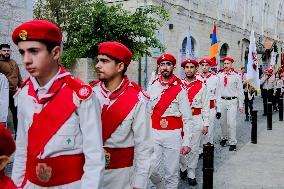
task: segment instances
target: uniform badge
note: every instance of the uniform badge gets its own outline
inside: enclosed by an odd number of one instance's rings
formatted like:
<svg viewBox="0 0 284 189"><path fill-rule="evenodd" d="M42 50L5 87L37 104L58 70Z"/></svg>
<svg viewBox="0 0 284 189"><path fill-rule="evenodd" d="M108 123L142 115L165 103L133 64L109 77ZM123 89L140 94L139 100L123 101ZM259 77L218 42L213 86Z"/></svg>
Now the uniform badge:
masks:
<svg viewBox="0 0 284 189"><path fill-rule="evenodd" d="M110 163L111 155L110 153L105 150L104 149L105 157L105 167L108 167L109 163Z"/></svg>
<svg viewBox="0 0 284 189"><path fill-rule="evenodd" d="M88 99L90 96L92 92L92 88L88 85L82 85L78 91L77 93L76 91L76 93L79 98L79 99L84 100Z"/></svg>
<svg viewBox="0 0 284 189"><path fill-rule="evenodd" d="M50 179L52 175L52 168L48 166L44 163L38 163L38 165L36 167L36 175L39 181L44 182L48 182Z"/></svg>
<svg viewBox="0 0 284 189"><path fill-rule="evenodd" d="M192 109L192 115L194 113L194 109Z"/></svg>
<svg viewBox="0 0 284 189"><path fill-rule="evenodd" d="M21 30L19 33L19 35L20 39L25 40L27 40L27 36L28 34L26 30Z"/></svg>
<svg viewBox="0 0 284 189"><path fill-rule="evenodd" d="M167 128L168 124L168 121L165 119L161 119L160 124L161 127L163 128Z"/></svg>

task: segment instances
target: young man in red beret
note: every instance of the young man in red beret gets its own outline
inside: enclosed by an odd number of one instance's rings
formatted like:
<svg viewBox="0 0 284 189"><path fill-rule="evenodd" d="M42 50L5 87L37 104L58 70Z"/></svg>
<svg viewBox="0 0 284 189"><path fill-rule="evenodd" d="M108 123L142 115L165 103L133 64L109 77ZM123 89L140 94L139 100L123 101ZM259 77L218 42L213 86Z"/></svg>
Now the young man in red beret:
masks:
<svg viewBox="0 0 284 189"><path fill-rule="evenodd" d="M13 181L7 176L6 176L4 171L6 166L9 162L9 159L10 157L14 152L16 148L14 140L9 130L1 123L0 124L0 188L3 189L15 189L17 188Z"/></svg>
<svg viewBox="0 0 284 189"><path fill-rule="evenodd" d="M215 118L220 119L221 113L220 101L221 101L220 95L220 91L218 86L219 82L219 79L216 73L212 71L211 70L212 61L208 58L204 58L199 61L199 63L201 70L200 74L197 75L197 79L198 79L205 83L206 85L210 101L210 106L209 125L208 134L203 136L203 144L209 143L214 144L213 140L214 138L214 132Z"/></svg>
<svg viewBox="0 0 284 189"><path fill-rule="evenodd" d="M15 29L12 36L14 43L18 45L19 51L22 56L23 63L30 76L23 84L15 95L15 101L18 107L18 118L19 124L16 143L17 147L15 155L13 168L12 177L17 186L27 189L35 189L46 188L59 189L63 188L74 189L101 189L104 165L104 157L102 145L100 109L98 100L92 92L91 87L72 77L58 62L61 51L60 47L62 36L60 29L54 24L45 20L32 20L21 25Z"/></svg>
<svg viewBox="0 0 284 189"><path fill-rule="evenodd" d="M236 151L236 146L237 142L236 135L236 127L237 123L236 116L237 118L238 108L242 114L244 110L243 105L244 99L244 95L242 81L240 74L234 69L233 70L233 66L234 58L226 57L220 60L224 62L224 69L218 73L219 78L219 82L221 101L221 119L222 137L220 143L221 146L227 146L228 138L230 147L228 151ZM229 128L229 139L228 137L228 127Z"/></svg>
<svg viewBox="0 0 284 189"><path fill-rule="evenodd" d="M192 131L190 141L191 152L183 158L181 158L181 178L185 179L187 177L189 185L193 186L197 185L196 177L195 175L195 171L197 167L199 156L199 148L202 144L202 136L208 134L209 120L209 98L206 86L204 83L196 78L196 74L198 70L198 66L199 66L197 61L193 59L187 59L180 64L184 68L186 77L182 80L183 84L187 91L188 99L190 103L193 117L193 121L194 125L192 127Z"/></svg>
<svg viewBox="0 0 284 189"><path fill-rule="evenodd" d="M154 151L153 172L150 178L154 185L159 189L164 188L171 189L175 189L178 187L179 179L179 165L180 155L185 155L190 152L189 143L190 131L189 131L192 126L192 119L190 105L188 101L186 92L182 87L182 83L173 73L176 64L176 60L172 54L163 54L157 59L157 63L159 66L161 74L153 81L148 91L150 95L150 105L152 113L152 134L154 142ZM165 177L163 180L160 174L161 167L165 173ZM183 139L181 134L183 129L184 134Z"/></svg>
<svg viewBox="0 0 284 189"><path fill-rule="evenodd" d="M132 53L126 46L118 42L104 42L98 45L98 52L96 68L99 80L92 83L93 89L97 95L101 104L102 112L101 118L102 120L102 131L106 162L103 186L104 189L138 189L147 188L150 166L150 158L153 150L150 131L149 115L146 110L146 106L149 97L135 82L131 82L125 73L132 59Z"/></svg>

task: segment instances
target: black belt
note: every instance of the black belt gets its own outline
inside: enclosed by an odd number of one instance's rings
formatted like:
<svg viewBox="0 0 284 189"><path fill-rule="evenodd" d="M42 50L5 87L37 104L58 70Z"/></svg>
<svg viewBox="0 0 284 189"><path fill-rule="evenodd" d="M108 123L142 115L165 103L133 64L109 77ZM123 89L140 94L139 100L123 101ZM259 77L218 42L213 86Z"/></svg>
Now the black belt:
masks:
<svg viewBox="0 0 284 189"><path fill-rule="evenodd" d="M229 100L236 99L238 97L221 97L222 99Z"/></svg>

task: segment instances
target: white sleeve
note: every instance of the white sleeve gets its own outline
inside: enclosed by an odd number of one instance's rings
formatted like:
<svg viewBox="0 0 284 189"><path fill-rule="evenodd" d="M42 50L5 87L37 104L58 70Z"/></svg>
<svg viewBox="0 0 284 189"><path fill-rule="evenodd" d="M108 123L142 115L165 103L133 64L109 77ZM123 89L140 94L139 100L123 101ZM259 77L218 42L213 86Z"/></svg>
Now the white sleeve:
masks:
<svg viewBox="0 0 284 189"><path fill-rule="evenodd" d="M216 94L216 106L217 112L221 112L221 88L220 83L220 79L217 75L217 79Z"/></svg>
<svg viewBox="0 0 284 189"><path fill-rule="evenodd" d="M0 74L0 111L0 122L7 122L8 113L9 99L9 86L8 81L5 76L4 77L4 74L2 78Z"/></svg>
<svg viewBox="0 0 284 189"><path fill-rule="evenodd" d="M183 146L189 146L189 141L191 133L191 129L193 125L192 113L191 108L188 97L187 93L185 90L181 90L181 92L177 95L179 105L179 109L182 115L183 125L184 138L183 139Z"/></svg>
<svg viewBox="0 0 284 189"><path fill-rule="evenodd" d="M17 133L16 146L16 150L14 158L12 173L12 179L17 186L21 186L22 183L25 175L26 169L27 149L27 140L28 140L27 136L28 124L25 120L24 114L22 110L21 100L19 99L14 99L19 102L18 107L18 126ZM20 95L15 98L19 98Z"/></svg>
<svg viewBox="0 0 284 189"><path fill-rule="evenodd" d="M208 93L207 87L206 85L202 86L205 87L201 90L203 90L202 93L203 91L202 98L202 117L204 124L203 126L209 126L209 122L210 106L210 101Z"/></svg>
<svg viewBox="0 0 284 189"><path fill-rule="evenodd" d="M134 174L132 183L133 187L140 188L147 188L148 181L150 174L149 176L151 162L151 158L150 158L153 152L153 144L151 136L151 131L150 116L149 112L148 114L146 108L146 103L140 101L135 107L134 119L132 125L132 127L134 135L135 161L134 168Z"/></svg>
<svg viewBox="0 0 284 189"><path fill-rule="evenodd" d="M80 122L80 127L82 131L83 139L83 152L85 156L84 173L82 179L82 183L81 188L83 189L87 188L94 189L102 189L103 183L103 179L105 163L104 152L102 142L102 135L101 114L101 110L97 96L93 93L90 99L82 102L78 109L78 111Z"/></svg>
<svg viewBox="0 0 284 189"><path fill-rule="evenodd" d="M237 73L236 77L237 83L237 90L239 103L239 107L241 108L243 107L244 97L243 85L242 84L241 75L240 77Z"/></svg>

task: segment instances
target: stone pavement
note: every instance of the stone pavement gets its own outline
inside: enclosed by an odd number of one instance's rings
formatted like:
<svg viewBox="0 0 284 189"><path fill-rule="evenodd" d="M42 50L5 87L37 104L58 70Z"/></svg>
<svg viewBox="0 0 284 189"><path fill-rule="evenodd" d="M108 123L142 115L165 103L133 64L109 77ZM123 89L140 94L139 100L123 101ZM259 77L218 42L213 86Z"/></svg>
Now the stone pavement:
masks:
<svg viewBox="0 0 284 189"><path fill-rule="evenodd" d="M248 143L239 150L238 150L234 156L233 156L214 172L214 188L219 189L284 189L284 123L278 121L273 123L273 130L263 130L259 135L257 144Z"/></svg>

